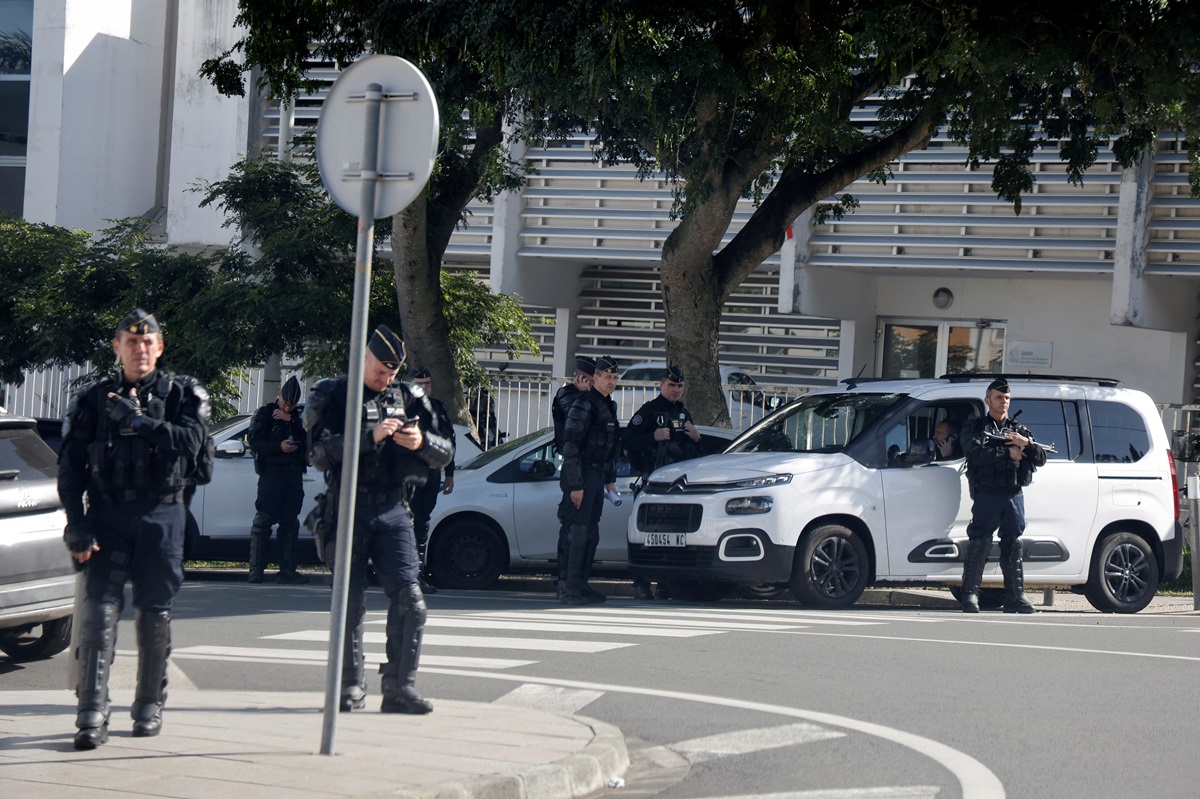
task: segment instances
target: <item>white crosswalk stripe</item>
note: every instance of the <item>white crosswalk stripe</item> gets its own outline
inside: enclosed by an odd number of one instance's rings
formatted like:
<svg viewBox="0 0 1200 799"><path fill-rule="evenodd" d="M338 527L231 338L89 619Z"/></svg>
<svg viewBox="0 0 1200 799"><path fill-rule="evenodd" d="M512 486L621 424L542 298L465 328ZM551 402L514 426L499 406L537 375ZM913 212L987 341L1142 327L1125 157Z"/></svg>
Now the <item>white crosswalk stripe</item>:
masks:
<svg viewBox="0 0 1200 799"><path fill-rule="evenodd" d="M779 726L742 730L683 741L668 746L694 764L722 757L826 740L836 738L845 737L845 733L832 730L812 723L802 722Z"/></svg>
<svg viewBox="0 0 1200 799"><path fill-rule="evenodd" d="M562 639L472 636L427 634L423 638L423 649L430 647L451 647L526 650L554 652L594 653L635 646L634 643L589 641L578 641ZM263 640L278 640L328 642L329 630L305 630L284 634L263 636ZM386 634L382 632L364 632L365 643L386 644Z"/></svg>

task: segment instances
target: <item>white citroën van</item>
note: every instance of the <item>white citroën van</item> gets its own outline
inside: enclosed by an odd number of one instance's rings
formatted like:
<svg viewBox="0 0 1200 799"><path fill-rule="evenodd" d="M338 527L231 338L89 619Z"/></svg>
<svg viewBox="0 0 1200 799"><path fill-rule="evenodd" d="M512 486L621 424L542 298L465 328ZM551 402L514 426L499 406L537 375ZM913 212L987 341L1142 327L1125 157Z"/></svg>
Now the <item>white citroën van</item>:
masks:
<svg viewBox="0 0 1200 799"><path fill-rule="evenodd" d="M946 419L955 429L984 412L983 397L993 375L965 375L921 380L845 380L845 387L808 394L779 410L737 439L726 452L656 470L633 508L628 530L629 564L634 573L668 581L678 598L717 599L739 585L786 584L802 604L829 607L849 606L872 584L960 585L971 504L962 456L933 461L930 440L937 424ZM1183 537L1178 521L1179 497L1170 443L1154 403L1144 392L1123 388L1110 379L1009 376L1012 399L1009 414L1031 430L1036 440L1055 449L1025 489L1024 577L1026 587L1070 587L1082 591L1099 610L1134 613L1149 604L1160 585L1181 573ZM984 574L984 600L997 605L1002 578L995 544Z"/></svg>

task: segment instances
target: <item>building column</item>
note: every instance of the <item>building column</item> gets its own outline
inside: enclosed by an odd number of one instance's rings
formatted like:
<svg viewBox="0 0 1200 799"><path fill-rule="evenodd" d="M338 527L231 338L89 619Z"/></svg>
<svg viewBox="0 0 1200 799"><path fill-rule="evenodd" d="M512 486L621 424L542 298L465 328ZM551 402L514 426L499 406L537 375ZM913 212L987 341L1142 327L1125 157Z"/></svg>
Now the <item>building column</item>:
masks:
<svg viewBox="0 0 1200 799"><path fill-rule="evenodd" d="M1113 277L1110 321L1112 325L1149 326L1146 318L1144 272L1146 265L1146 247L1148 233L1150 190L1154 158L1148 153L1133 166L1122 170L1119 192L1117 228L1113 256Z"/></svg>
<svg viewBox="0 0 1200 799"><path fill-rule="evenodd" d="M493 293L510 293L514 291L518 276L518 252L520 248L520 234L522 225L523 195L522 191L503 191L494 196L489 278L489 284ZM510 158L515 161L523 161L527 147L523 139L510 142ZM504 131L505 140L512 132L512 128L506 124Z"/></svg>

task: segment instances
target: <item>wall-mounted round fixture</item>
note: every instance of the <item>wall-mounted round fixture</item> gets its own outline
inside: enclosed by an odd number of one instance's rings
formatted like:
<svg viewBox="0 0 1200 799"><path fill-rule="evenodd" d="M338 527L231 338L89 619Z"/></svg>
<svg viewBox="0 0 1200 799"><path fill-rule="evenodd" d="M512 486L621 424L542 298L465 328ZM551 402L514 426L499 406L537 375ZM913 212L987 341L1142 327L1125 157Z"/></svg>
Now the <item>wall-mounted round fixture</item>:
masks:
<svg viewBox="0 0 1200 799"><path fill-rule="evenodd" d="M948 288L942 287L935 290L932 296L932 303L939 309L945 309L951 306L954 300L954 295Z"/></svg>

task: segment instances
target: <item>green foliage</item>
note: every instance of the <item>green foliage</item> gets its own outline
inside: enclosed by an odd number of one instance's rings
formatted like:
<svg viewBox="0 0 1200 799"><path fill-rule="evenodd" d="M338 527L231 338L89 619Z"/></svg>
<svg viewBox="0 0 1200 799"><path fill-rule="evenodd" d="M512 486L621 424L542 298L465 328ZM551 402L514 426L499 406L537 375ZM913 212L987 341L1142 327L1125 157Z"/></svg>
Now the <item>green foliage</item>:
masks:
<svg viewBox="0 0 1200 799"><path fill-rule="evenodd" d="M459 273L443 273L441 283L451 344L460 378L465 388L473 388L487 384L487 375L474 358L475 350L488 346L503 345L509 358L515 358L521 350L540 355L540 349L532 334L529 322L516 298L506 295L492 293L487 285L472 276Z"/></svg>
<svg viewBox="0 0 1200 799"><path fill-rule="evenodd" d="M154 313L163 327L166 345L162 367L194 376L208 386L218 413L230 413L241 364L253 362L254 353L245 296L248 290L239 273L243 258L232 250L198 255L153 245L141 219L122 220L96 236L51 225L29 223L19 219L0 219L0 270L11 282L0 303L0 311L9 322L0 327L0 379L20 383L23 371L50 364L67 365L89 361L102 371L114 362L111 344L116 323L137 305Z"/></svg>

